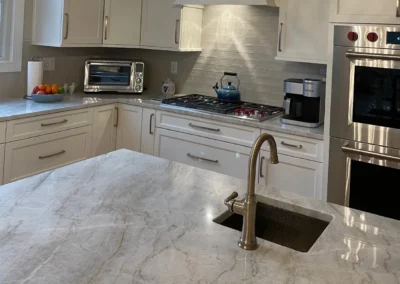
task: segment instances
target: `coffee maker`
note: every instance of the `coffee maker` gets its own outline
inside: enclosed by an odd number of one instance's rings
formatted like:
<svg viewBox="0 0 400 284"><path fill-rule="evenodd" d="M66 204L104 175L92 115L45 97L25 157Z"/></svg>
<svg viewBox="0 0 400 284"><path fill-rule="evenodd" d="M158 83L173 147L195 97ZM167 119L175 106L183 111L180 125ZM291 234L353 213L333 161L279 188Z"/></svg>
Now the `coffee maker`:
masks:
<svg viewBox="0 0 400 284"><path fill-rule="evenodd" d="M285 110L281 120L282 123L312 128L316 128L320 126L324 123L325 109L325 91L326 87L324 82L322 80L308 79L288 79L284 81L284 91L286 94L284 98L284 104L283 106Z"/></svg>

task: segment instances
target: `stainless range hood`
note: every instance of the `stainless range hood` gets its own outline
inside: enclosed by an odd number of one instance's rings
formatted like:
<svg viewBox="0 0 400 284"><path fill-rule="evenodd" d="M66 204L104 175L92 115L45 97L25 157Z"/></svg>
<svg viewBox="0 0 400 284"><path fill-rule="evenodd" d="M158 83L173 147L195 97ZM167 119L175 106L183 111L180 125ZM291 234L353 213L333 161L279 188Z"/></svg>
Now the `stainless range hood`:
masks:
<svg viewBox="0 0 400 284"><path fill-rule="evenodd" d="M278 7L278 4L279 0L176 0L174 4L175 5L258 5L269 6Z"/></svg>

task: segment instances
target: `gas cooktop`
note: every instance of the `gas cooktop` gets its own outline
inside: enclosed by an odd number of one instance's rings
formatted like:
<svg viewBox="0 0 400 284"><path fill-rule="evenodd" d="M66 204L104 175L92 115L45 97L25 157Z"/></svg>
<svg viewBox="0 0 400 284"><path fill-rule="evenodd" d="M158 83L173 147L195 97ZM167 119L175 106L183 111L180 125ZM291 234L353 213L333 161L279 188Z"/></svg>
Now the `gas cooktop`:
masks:
<svg viewBox="0 0 400 284"><path fill-rule="evenodd" d="M241 119L251 120L260 122L271 118L282 113L284 108L240 101L238 102L229 102L221 100L215 97L205 96L197 94L189 95L171 98L162 100L162 104L185 108L188 108L217 113Z"/></svg>

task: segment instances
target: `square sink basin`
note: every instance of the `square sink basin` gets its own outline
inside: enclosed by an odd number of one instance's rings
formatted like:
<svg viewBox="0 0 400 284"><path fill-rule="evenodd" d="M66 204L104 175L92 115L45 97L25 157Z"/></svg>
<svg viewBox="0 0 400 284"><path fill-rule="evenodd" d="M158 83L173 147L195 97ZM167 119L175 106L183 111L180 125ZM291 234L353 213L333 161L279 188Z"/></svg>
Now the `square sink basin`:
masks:
<svg viewBox="0 0 400 284"><path fill-rule="evenodd" d="M256 215L256 237L302 252L308 252L324 231L332 220L332 216L315 211L306 209L295 205L283 204L285 203L273 205L258 201ZM243 220L243 216L227 211L213 220L214 222L238 231L242 231ZM274 200L273 203L281 203L278 201ZM289 208L285 209L280 206ZM295 213L293 209L297 209Z"/></svg>

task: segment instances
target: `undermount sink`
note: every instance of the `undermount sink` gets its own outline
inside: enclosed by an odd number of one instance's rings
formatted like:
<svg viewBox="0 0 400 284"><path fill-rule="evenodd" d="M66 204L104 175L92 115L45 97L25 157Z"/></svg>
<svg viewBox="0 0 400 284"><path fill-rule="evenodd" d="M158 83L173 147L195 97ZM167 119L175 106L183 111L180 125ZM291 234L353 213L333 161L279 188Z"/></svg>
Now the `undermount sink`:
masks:
<svg viewBox="0 0 400 284"><path fill-rule="evenodd" d="M332 216L315 211L310 210L294 205L285 204L275 200L262 203L260 199L257 203L256 220L256 236L259 238L290 248L302 252L308 252L332 220ZM213 220L216 223L240 231L242 230L243 220L243 216L227 211ZM263 201L270 200L265 197ZM271 205L272 202L276 204Z"/></svg>

